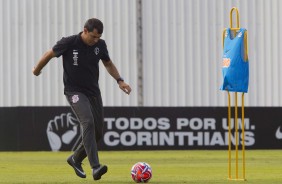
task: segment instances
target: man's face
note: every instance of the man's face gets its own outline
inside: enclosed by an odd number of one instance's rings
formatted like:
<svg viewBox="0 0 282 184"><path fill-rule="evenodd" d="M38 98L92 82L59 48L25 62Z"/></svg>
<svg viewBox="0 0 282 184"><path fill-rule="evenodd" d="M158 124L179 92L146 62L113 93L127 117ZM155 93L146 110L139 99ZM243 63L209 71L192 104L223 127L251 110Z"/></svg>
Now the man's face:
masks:
<svg viewBox="0 0 282 184"><path fill-rule="evenodd" d="M85 41L87 45L92 46L97 43L102 35L103 34L99 34L95 28L92 32L90 32L86 29L84 27L84 32L86 36L85 35L85 40L83 41Z"/></svg>

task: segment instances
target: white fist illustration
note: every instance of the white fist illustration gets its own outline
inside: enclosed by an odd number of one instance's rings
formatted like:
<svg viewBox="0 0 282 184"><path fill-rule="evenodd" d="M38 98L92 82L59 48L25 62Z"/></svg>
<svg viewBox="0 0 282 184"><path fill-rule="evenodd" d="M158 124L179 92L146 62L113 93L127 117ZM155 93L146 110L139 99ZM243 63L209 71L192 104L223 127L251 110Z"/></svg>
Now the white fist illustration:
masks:
<svg viewBox="0 0 282 184"><path fill-rule="evenodd" d="M64 113L59 116L55 116L55 118L54 119L49 121L48 123L47 130L47 135L52 151L58 151L62 147L62 143L66 144L70 144L71 142L75 137L78 133L78 127L79 123L76 118L72 117L70 112L66 114Z"/></svg>

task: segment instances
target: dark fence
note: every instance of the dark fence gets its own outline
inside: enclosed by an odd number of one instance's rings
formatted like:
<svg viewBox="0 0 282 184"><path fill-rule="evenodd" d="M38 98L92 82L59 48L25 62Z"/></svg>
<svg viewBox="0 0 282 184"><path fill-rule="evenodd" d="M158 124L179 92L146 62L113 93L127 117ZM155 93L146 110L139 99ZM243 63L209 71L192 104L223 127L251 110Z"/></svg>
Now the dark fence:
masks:
<svg viewBox="0 0 282 184"><path fill-rule="evenodd" d="M228 141L227 107L105 107L105 116L104 123L105 127L104 138L99 144L99 150L172 150L213 149L227 149ZM81 140L79 123L69 107L4 107L0 109L0 150L5 151L38 151L51 150L55 151L64 150L71 150L75 148ZM282 149L282 108L274 107L245 107L245 141L246 149ZM238 119L239 129L239 142L242 143L241 132L242 123L241 118ZM232 141L235 145L235 135L232 131ZM232 119L231 126L234 127L234 119Z"/></svg>

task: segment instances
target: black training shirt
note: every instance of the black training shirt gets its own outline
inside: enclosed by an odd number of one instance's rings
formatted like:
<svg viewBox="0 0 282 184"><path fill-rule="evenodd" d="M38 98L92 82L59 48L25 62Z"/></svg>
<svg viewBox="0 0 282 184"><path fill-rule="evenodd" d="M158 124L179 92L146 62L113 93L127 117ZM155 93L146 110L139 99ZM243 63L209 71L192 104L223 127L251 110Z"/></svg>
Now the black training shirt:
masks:
<svg viewBox="0 0 282 184"><path fill-rule="evenodd" d="M77 35L70 36L68 37L64 37L56 43L52 49L55 53L56 57L63 56L63 62L64 74L63 78L65 87L63 91L75 92L75 91L84 93L88 96L96 96L100 95L100 91L98 82L99 76L99 64L98 66L99 60L110 61L110 59L105 41L101 39L93 46L88 46L83 42L81 36L81 32Z"/></svg>

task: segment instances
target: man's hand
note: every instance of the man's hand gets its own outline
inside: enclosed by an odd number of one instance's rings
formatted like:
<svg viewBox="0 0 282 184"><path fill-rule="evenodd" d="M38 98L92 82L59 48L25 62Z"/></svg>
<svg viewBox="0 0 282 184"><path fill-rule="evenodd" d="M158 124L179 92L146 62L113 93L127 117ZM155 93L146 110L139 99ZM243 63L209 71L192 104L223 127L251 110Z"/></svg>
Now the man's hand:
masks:
<svg viewBox="0 0 282 184"><path fill-rule="evenodd" d="M111 60L107 61L103 61L103 63L107 70L110 75L116 80L120 78L121 78L119 73L117 69ZM129 85L122 80L118 81L119 88L125 92L125 93L129 95L131 91L131 89Z"/></svg>
<svg viewBox="0 0 282 184"><path fill-rule="evenodd" d="M117 84L119 84L119 88L125 92L125 93L129 95L131 91L131 87L126 83L122 81L118 81L120 82Z"/></svg>
<svg viewBox="0 0 282 184"><path fill-rule="evenodd" d="M50 60L54 57L55 57L55 54L53 50L51 49L47 51L40 59L35 67L34 67L32 71L35 76L36 76L40 75L41 71Z"/></svg>
<svg viewBox="0 0 282 184"><path fill-rule="evenodd" d="M41 71L36 70L35 66L32 71L35 76L39 76L41 73Z"/></svg>

